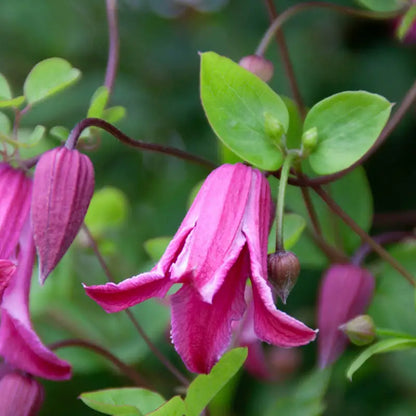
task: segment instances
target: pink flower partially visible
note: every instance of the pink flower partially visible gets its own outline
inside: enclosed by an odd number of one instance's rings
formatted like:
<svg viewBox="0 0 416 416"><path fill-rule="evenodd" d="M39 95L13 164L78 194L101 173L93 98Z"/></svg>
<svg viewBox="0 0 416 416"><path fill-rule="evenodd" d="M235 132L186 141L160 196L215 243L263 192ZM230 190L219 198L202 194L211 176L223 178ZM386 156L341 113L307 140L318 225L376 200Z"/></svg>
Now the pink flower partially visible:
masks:
<svg viewBox="0 0 416 416"><path fill-rule="evenodd" d="M318 346L318 352L319 366L323 368L331 364L338 359L346 347L348 339L339 327L356 316L364 313L369 304L373 294L374 288L374 278L368 271L352 264L346 264L344 265L334 265L327 271L323 278L319 294L318 313L318 325L319 329Z"/></svg>
<svg viewBox="0 0 416 416"><path fill-rule="evenodd" d="M11 278L14 274L16 270L16 266L14 262L8 260L2 259L0 259L0 302L1 302L3 295L3 294L9 283Z"/></svg>
<svg viewBox="0 0 416 416"><path fill-rule="evenodd" d="M34 378L27 374L24 374L17 370L6 370L0 378L0 415L5 416L36 416L40 409L43 401L44 395L43 387Z"/></svg>
<svg viewBox="0 0 416 416"><path fill-rule="evenodd" d="M75 238L81 226L88 208L94 189L94 173L92 164L88 157L75 150L71 150L64 147L52 149L43 155L37 164L35 172L31 212L31 216L34 239L39 258L39 277L42 284L65 253Z"/></svg>
<svg viewBox="0 0 416 416"><path fill-rule="evenodd" d="M182 287L171 297L172 311L172 339L176 349L191 372L207 373L228 347L231 338L232 322L241 319L246 308L244 293L248 276L252 283L254 310L254 330L258 338L275 345L286 347L303 345L315 339L316 333L299 321L276 309L267 279L267 244L271 214L271 200L269 184L263 175L257 170L242 164L220 166L208 176L176 234L157 265L149 272L134 276L118 284L110 283L104 285L85 287L87 294L109 312L117 312L153 297L164 297L174 283L181 283Z"/></svg>
<svg viewBox="0 0 416 416"><path fill-rule="evenodd" d="M22 231L17 259L18 263L17 269L4 292L1 307L0 336L0 354L7 363L30 374L52 380L62 380L69 379L71 375L71 367L67 362L60 359L51 351L44 346L32 327L29 314L29 295L31 279L33 269L35 252L32 236L30 231L29 220Z"/></svg>

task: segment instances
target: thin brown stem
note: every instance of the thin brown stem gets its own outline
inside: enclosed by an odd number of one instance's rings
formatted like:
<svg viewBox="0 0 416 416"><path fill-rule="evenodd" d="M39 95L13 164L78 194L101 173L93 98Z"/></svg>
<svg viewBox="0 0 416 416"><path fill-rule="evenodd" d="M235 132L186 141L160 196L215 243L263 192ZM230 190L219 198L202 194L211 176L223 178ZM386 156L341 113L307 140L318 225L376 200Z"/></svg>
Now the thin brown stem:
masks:
<svg viewBox="0 0 416 416"><path fill-rule="evenodd" d="M125 312L128 317L148 347L152 352L162 363L180 382L186 386L189 385L189 381L168 359L155 345L152 341L148 336L136 318L130 310L126 308ZM109 282L115 282L114 277L109 268L104 258L101 253L97 244L94 238L88 228L84 223L82 227L97 258Z"/></svg>
<svg viewBox="0 0 416 416"><path fill-rule="evenodd" d="M99 345L86 340L78 339L69 339L63 341L57 342L49 345L49 349L56 350L61 348L72 347L79 347L83 348L88 349L102 356L115 365L122 373L133 381L136 386L143 387L149 387L147 382L131 367L127 365L119 359L109 351Z"/></svg>
<svg viewBox="0 0 416 416"><path fill-rule="evenodd" d="M86 118L75 125L68 138L65 145L67 148L71 149L75 148L80 135L85 128L92 127L98 127L108 132L121 142L131 147L137 148L144 150L150 151L172 156L198 164L211 169L217 167L215 164L200 157L172 147L155 144L133 139L128 136L111 124L99 118Z"/></svg>
<svg viewBox="0 0 416 416"><path fill-rule="evenodd" d="M326 193L322 187L318 186L314 186L313 189L322 199L326 203L330 210L334 212L340 219L358 235L360 236L362 240L370 246L381 258L387 262L403 276L412 286L416 286L415 278L393 257L379 244L370 237L348 214Z"/></svg>
<svg viewBox="0 0 416 416"><path fill-rule="evenodd" d="M373 225L376 227L405 226L412 226L412 227L416 226L416 211L410 210L408 211L398 212L394 212L374 213Z"/></svg>
<svg viewBox="0 0 416 416"><path fill-rule="evenodd" d="M304 118L306 114L306 110L295 75L294 69L292 64L287 46L283 32L280 29L276 31L275 37L282 59L283 65L292 93L295 102L299 112L302 118ZM265 0L269 15L271 20L274 21L278 16L277 10L272 0Z"/></svg>

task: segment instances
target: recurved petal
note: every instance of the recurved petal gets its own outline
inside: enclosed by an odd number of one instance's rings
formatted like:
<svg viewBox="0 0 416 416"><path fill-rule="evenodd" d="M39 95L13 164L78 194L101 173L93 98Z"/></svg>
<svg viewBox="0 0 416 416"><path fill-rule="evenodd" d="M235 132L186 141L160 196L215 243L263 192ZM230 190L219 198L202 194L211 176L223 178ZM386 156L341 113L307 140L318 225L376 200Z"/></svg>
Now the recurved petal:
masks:
<svg viewBox="0 0 416 416"><path fill-rule="evenodd" d="M35 169L31 214L32 224L35 243L39 257L40 267L40 281L43 282L65 253L76 236L82 224L94 190L94 173L92 164L88 157L77 151L61 147L52 150L44 154L40 159Z"/></svg>
<svg viewBox="0 0 416 416"><path fill-rule="evenodd" d="M4 292L8 285L11 278L14 274L16 270L16 265L15 263L8 260L2 259L0 259L0 302L1 302L3 295Z"/></svg>
<svg viewBox="0 0 416 416"><path fill-rule="evenodd" d="M222 284L229 270L237 259L246 240L241 232L242 219L245 211L251 182L252 168L239 163L235 165L223 165L216 169L208 176L194 202L199 204L197 221L185 248L172 267L172 279L183 282L192 280L195 288L199 291L203 299L207 302L211 302L213 297Z"/></svg>
<svg viewBox="0 0 416 416"><path fill-rule="evenodd" d="M164 297L172 285L172 283L168 278L154 270L149 272L134 276L117 284L113 283L108 283L104 285L87 286L83 285L87 295L99 304L106 312L111 313L120 311L135 305L148 299L154 297Z"/></svg>
<svg viewBox="0 0 416 416"><path fill-rule="evenodd" d="M254 325L255 331L258 337L263 340L274 345L282 347L291 347L303 345L313 341L316 337L316 331L309 328L301 322L279 310L275 307L270 287L267 284L263 279L253 276L252 278L253 298L255 311L254 314Z"/></svg>
<svg viewBox="0 0 416 416"><path fill-rule="evenodd" d="M32 181L27 177L23 171L13 168L5 163L0 163L0 258L8 258L14 250L19 240L20 233L29 213L32 188Z"/></svg>
<svg viewBox="0 0 416 416"><path fill-rule="evenodd" d="M29 315L29 292L34 260L34 248L28 221L22 232L17 269L4 293L1 308L0 337L0 354L7 362L15 367L37 376L53 380L63 380L71 377L71 367L67 362L60 359L51 351L44 346L32 327Z"/></svg>
<svg viewBox="0 0 416 416"><path fill-rule="evenodd" d="M232 327L232 321L241 319L245 308L244 291L248 269L248 260L246 251L244 250L232 268L228 272L223 284L214 296L211 304L202 300L198 290L194 288L192 284L184 284L182 288L171 297L172 311L172 339L176 349L189 370L198 373L208 373L224 352L230 343Z"/></svg>
<svg viewBox="0 0 416 416"><path fill-rule="evenodd" d="M330 268L324 276L321 285L318 304L318 325L319 329L318 346L319 366L322 368L334 362L341 354L348 343L348 339L339 327L356 316L364 313L372 297L374 289L374 279L368 271L357 266L349 264L343 265L335 265Z"/></svg>

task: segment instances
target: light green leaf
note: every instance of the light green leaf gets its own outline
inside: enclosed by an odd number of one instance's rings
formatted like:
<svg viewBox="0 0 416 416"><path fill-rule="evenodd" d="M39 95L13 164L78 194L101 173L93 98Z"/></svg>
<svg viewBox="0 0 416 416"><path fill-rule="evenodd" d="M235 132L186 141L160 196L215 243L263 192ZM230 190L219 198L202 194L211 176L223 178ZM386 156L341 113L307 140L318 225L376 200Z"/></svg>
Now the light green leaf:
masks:
<svg viewBox="0 0 416 416"><path fill-rule="evenodd" d="M180 396L175 396L155 411L147 414L149 416L181 416L186 415L186 407L184 402Z"/></svg>
<svg viewBox="0 0 416 416"><path fill-rule="evenodd" d="M85 222L93 234L98 233L98 234L109 228L120 226L125 220L127 216L128 202L126 197L122 191L113 187L105 187L95 192L93 196L85 218Z"/></svg>
<svg viewBox="0 0 416 416"><path fill-rule="evenodd" d="M172 237L156 237L158 238L154 238L147 240L144 244L144 248L147 253L151 258L153 261L157 262L161 257L165 251L170 241L171 241Z"/></svg>
<svg viewBox="0 0 416 416"><path fill-rule="evenodd" d="M389 352L403 350L411 348L416 348L416 338L394 338L380 341L372 345L363 351L352 363L348 369L346 374L347 378L351 380L354 373L371 357L376 354Z"/></svg>
<svg viewBox="0 0 416 416"><path fill-rule="evenodd" d="M62 142L64 142L66 141L68 137L70 132L66 127L62 126L54 126L54 127L50 129L49 133L56 138Z"/></svg>
<svg viewBox="0 0 416 416"><path fill-rule="evenodd" d="M282 97L283 100L287 108L289 115L289 126L286 135L286 144L287 148L292 149L299 149L301 145L302 129L303 125L303 121L299 113L296 105L293 100L287 97Z"/></svg>
<svg viewBox="0 0 416 416"><path fill-rule="evenodd" d="M81 72L77 69L72 67L70 63L61 58L54 57L42 61L35 65L26 78L23 89L24 89L24 94L29 104L33 104L49 97L70 86L80 78Z"/></svg>
<svg viewBox="0 0 416 416"><path fill-rule="evenodd" d="M154 410L161 406L166 400L159 394L143 388L116 388L114 389L108 389L91 392L83 393L80 395L80 399L88 406L93 409L108 415L121 416L141 416Z"/></svg>
<svg viewBox="0 0 416 416"><path fill-rule="evenodd" d="M247 357L247 348L236 348L226 353L212 369L210 373L206 375L202 374L195 378L188 388L188 391L185 400L187 411L187 416L198 416L209 403L212 399L236 373L244 363Z"/></svg>
<svg viewBox="0 0 416 416"><path fill-rule="evenodd" d="M283 230L284 244L285 250L290 250L296 243L299 239L302 233L306 226L306 220L301 216L293 213L289 213L284 215ZM275 252L276 234L276 221L274 221L269 236L268 249L268 253L272 253Z"/></svg>
<svg viewBox="0 0 416 416"><path fill-rule="evenodd" d="M379 136L389 117L392 105L382 96L362 91L352 91L339 93L325 99L314 105L307 115L304 125L304 132L316 126L318 134L318 143L315 149L310 155L308 159L313 170L318 174L322 175L334 173L349 167L368 151Z"/></svg>
<svg viewBox="0 0 416 416"><path fill-rule="evenodd" d="M402 18L396 32L399 39L399 40L403 40L406 36L409 31L413 26L414 25L416 25L416 5L412 5L406 12Z"/></svg>
<svg viewBox="0 0 416 416"><path fill-rule="evenodd" d="M25 97L23 96L19 96L8 100L0 100L0 108L15 107L20 107L25 101Z"/></svg>
<svg viewBox="0 0 416 416"><path fill-rule="evenodd" d="M10 87L5 77L0 72L0 101L8 100L12 99L12 95Z"/></svg>
<svg viewBox="0 0 416 416"><path fill-rule="evenodd" d="M403 7L403 0L357 0L361 5L371 10L379 12L389 12L393 11L398 10L402 7Z"/></svg>
<svg viewBox="0 0 416 416"><path fill-rule="evenodd" d="M98 118L102 118L103 113L106 106L108 102L109 96L109 92L108 88L104 86L100 86L94 93L91 99L89 108L87 114L87 118L93 117Z"/></svg>
<svg viewBox="0 0 416 416"><path fill-rule="evenodd" d="M26 136L26 138L21 137L20 141L18 142L21 147L29 148L33 147L39 143L42 138L43 138L46 131L45 127L41 125L37 125L30 134L30 135Z"/></svg>
<svg viewBox="0 0 416 416"><path fill-rule="evenodd" d="M201 53L201 97L203 106L209 122L214 131L223 143L240 157L259 168L267 170L276 170L281 166L283 159L282 153L280 149L267 134L266 115L271 116L282 125L286 132L289 124L289 116L285 105L281 98L266 84L253 74L227 58L220 56L213 52Z"/></svg>
<svg viewBox="0 0 416 416"><path fill-rule="evenodd" d="M0 133L1 133L7 136L10 133L11 129L11 123L9 119L4 113L0 112Z"/></svg>
<svg viewBox="0 0 416 416"><path fill-rule="evenodd" d="M125 107L119 106L115 106L104 110L102 116L103 119L109 123L113 124L119 121L125 117L126 115L126 111Z"/></svg>

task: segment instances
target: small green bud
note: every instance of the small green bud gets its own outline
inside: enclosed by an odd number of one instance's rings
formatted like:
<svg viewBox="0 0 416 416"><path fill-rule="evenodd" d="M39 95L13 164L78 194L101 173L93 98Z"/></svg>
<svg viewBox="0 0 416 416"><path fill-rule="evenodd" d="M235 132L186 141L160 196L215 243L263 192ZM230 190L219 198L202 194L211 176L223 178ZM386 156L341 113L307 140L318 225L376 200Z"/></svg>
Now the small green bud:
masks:
<svg viewBox="0 0 416 416"><path fill-rule="evenodd" d="M361 346L366 345L372 343L376 335L375 330L375 326L372 318L368 315L360 315L344 324L339 327L348 337L351 342L357 346Z"/></svg>
<svg viewBox="0 0 416 416"><path fill-rule="evenodd" d="M285 304L287 299L297 280L300 270L300 264L295 254L289 251L280 251L268 255L268 275L269 281L284 304Z"/></svg>
<svg viewBox="0 0 416 416"><path fill-rule="evenodd" d="M317 145L318 141L318 131L316 127L313 127L303 133L302 138L301 140L304 151L308 154L309 154L314 151Z"/></svg>
<svg viewBox="0 0 416 416"><path fill-rule="evenodd" d="M265 111L264 115L265 125L265 130L266 134L272 141L276 146L280 146L281 144L282 138L285 132L282 123L277 119L270 113Z"/></svg>

